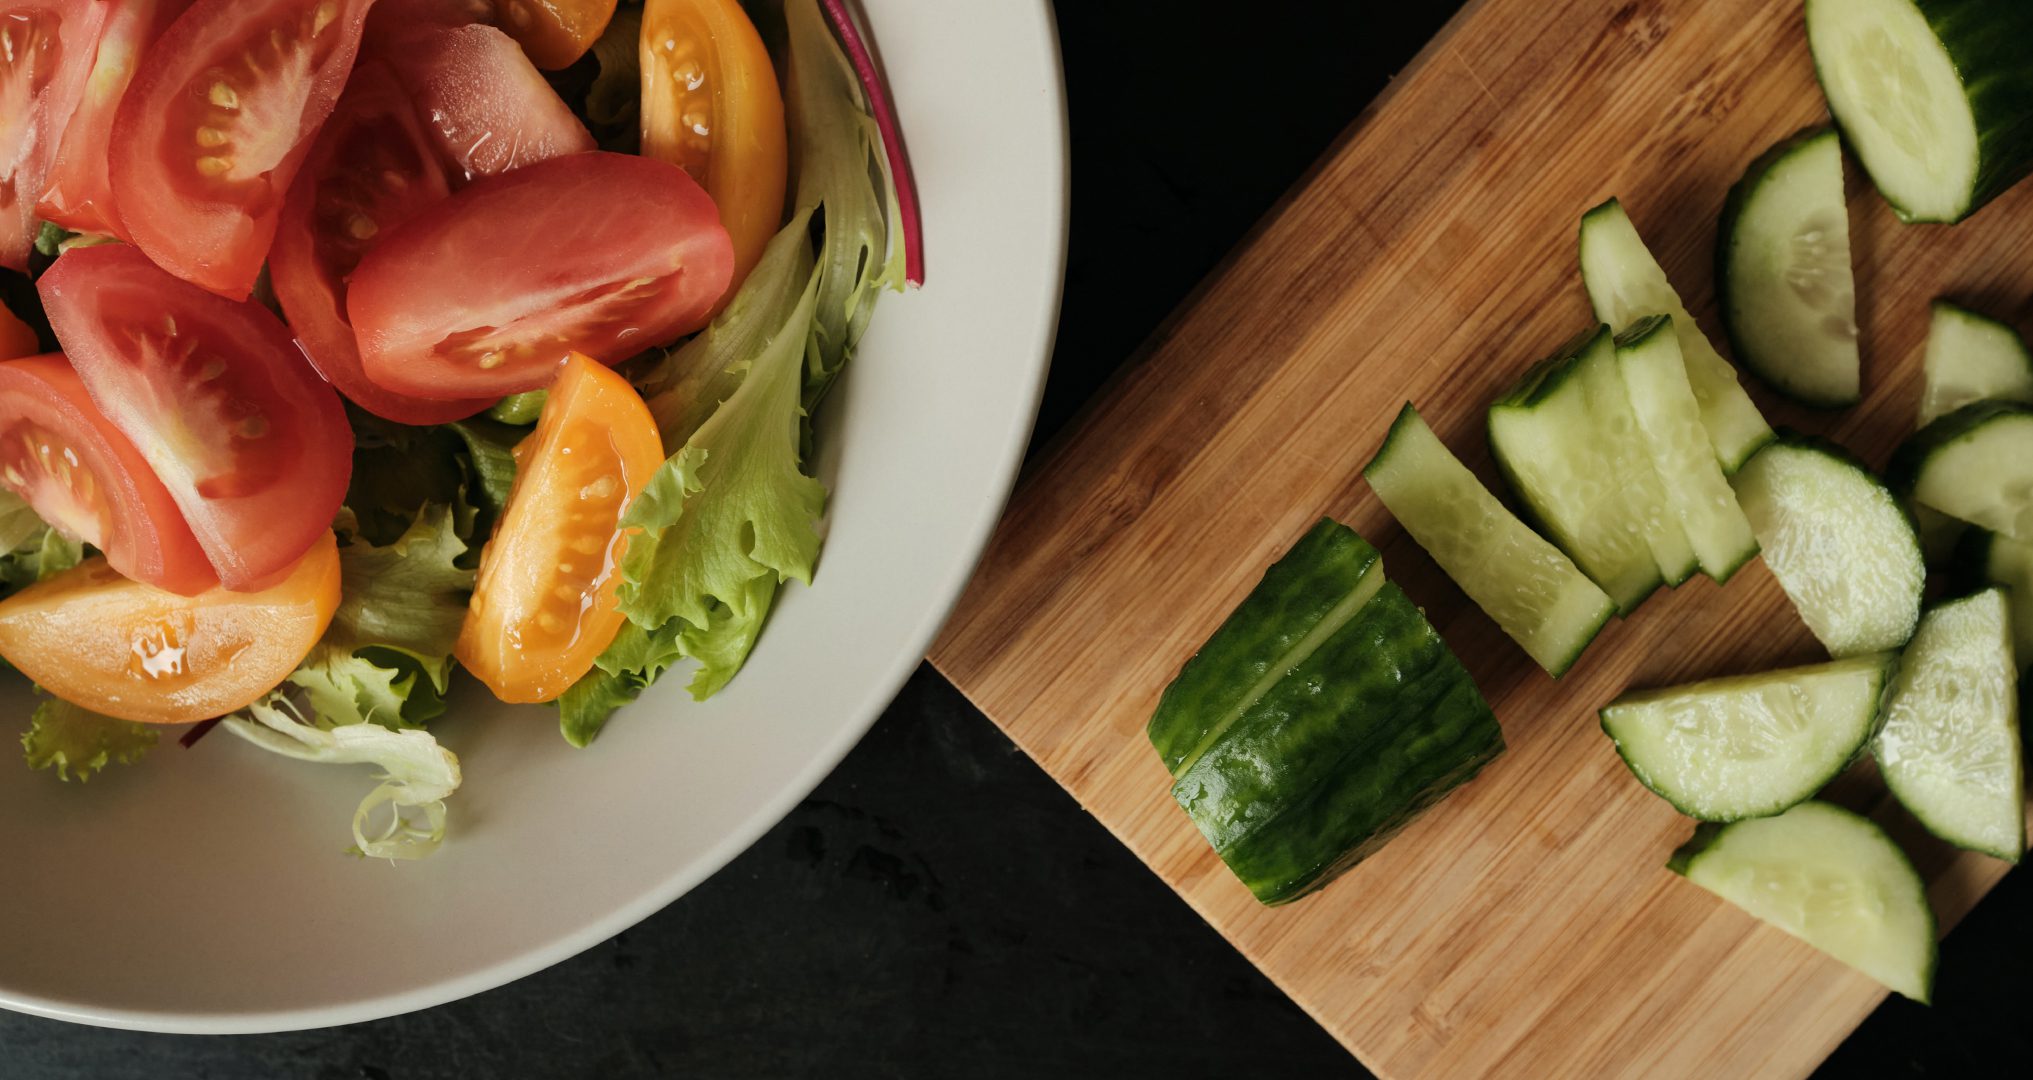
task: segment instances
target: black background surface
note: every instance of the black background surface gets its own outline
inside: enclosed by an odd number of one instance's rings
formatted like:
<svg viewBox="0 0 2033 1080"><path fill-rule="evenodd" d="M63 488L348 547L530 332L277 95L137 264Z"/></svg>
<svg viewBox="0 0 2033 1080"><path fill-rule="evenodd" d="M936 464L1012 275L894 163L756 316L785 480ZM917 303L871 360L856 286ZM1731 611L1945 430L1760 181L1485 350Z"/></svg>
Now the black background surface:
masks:
<svg viewBox="0 0 2033 1080"><path fill-rule="evenodd" d="M623 936L511 986L422 1013L340 1029L244 1038L175 1037L99 1031L0 1012L0 1078L304 1077L369 1080L490 1077L1070 1077L1361 1076L1368 1075L929 668L921 669L858 750L793 814L715 878ZM1073 120L1074 218L1064 315L1038 441L1059 429L1453 11L1455 4L1066 0L1058 6ZM1892 999L1828 1062L1824 1075L1967 1076L2028 1059L2027 883L2013 875L1946 943L1934 1008Z"/></svg>

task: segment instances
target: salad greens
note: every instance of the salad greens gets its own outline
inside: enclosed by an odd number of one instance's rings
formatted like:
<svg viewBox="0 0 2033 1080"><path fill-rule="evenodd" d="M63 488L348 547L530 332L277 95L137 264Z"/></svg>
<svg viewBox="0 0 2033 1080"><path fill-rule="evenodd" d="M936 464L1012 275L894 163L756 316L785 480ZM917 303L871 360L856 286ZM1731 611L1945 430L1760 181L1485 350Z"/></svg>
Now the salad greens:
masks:
<svg viewBox="0 0 2033 1080"><path fill-rule="evenodd" d="M133 764L157 743L158 734L153 726L104 716L53 696L40 702L21 741L29 768L37 770L53 768L60 779L89 780L92 774L112 763Z"/></svg>
<svg viewBox="0 0 2033 1080"><path fill-rule="evenodd" d="M0 488L0 599L10 595L22 588L74 566L84 557L83 545L68 539L42 521L19 496Z"/></svg>

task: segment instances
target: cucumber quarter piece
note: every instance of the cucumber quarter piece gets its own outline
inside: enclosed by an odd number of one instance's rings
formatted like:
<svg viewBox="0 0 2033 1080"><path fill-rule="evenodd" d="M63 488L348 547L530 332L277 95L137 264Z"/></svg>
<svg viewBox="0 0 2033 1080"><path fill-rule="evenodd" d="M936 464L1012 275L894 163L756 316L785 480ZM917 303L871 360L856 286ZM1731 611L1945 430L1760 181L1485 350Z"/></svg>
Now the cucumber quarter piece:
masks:
<svg viewBox="0 0 2033 1080"><path fill-rule="evenodd" d="M1969 550L1968 563L1980 569L1982 580L2009 590L2009 607L2014 628L2013 641L2014 657L2022 670L2033 661L2033 545L1981 530L1972 530L1971 536L1975 542Z"/></svg>
<svg viewBox="0 0 2033 1080"><path fill-rule="evenodd" d="M1664 581L1676 585L1693 573L1698 561L1679 521L1666 506L1663 489L1635 419L1617 362L1614 343L1607 327L1600 327L1529 370L1520 383L1490 406L1488 420L1490 446L1501 471L1532 514L1562 550L1628 614Z"/></svg>
<svg viewBox="0 0 2033 1080"><path fill-rule="evenodd" d="M1649 453L1667 505L1678 520L1704 572L1720 583L1758 552L1757 541L1714 454L1712 443L1700 422L1698 405L1687 377L1677 335L1668 316L1652 316L1641 320L1615 339L1618 364L1642 442Z"/></svg>
<svg viewBox="0 0 2033 1080"><path fill-rule="evenodd" d="M1969 404L1931 422L1896 452L1887 476L1891 483L1920 503L1961 520L2027 542L2033 542L2033 407L2014 402L1986 401Z"/></svg>
<svg viewBox="0 0 2033 1080"><path fill-rule="evenodd" d="M2029 63L2028 43L2033 41L2033 5L2021 0L1806 0L1806 30L1818 77L1832 114L1875 185L1904 221L1953 222L1964 218L2033 170L2033 63Z"/></svg>
<svg viewBox="0 0 2033 1080"><path fill-rule="evenodd" d="M1717 679L1666 689L1626 693L1601 711L1601 724L1638 780L1686 815L1710 822L1774 815L1811 797L1857 758L1876 729L1881 704L1898 664L1896 653L1882 653L1782 671Z"/></svg>
<svg viewBox="0 0 2033 1080"><path fill-rule="evenodd" d="M1617 200L1612 199L1585 214L1580 225L1580 260L1583 279L1597 319L1620 331L1647 315L1669 315L1679 336L1688 377L1701 409L1702 420L1725 473L1732 473L1774 434L1738 380L1735 371L1703 334Z"/></svg>
<svg viewBox="0 0 2033 1080"><path fill-rule="evenodd" d="M1809 800L1779 815L1724 824L1704 823L1668 863L1671 869L1758 919L1800 939L1909 999L1924 1003L1929 999L1937 954L1935 922L1921 877L1901 849L1872 821L1828 803Z"/></svg>
<svg viewBox="0 0 2033 1080"><path fill-rule="evenodd" d="M1837 658L1897 649L1909 639L1918 620L1926 569L1910 516L1888 488L1860 462L1834 444L1790 434L1761 449L1732 480L1740 503L1760 544L1765 561L1814 635Z"/></svg>
<svg viewBox="0 0 2033 1080"><path fill-rule="evenodd" d="M1508 511L1440 441L1410 404L1405 405L1377 454L1363 471L1369 484L1408 533L1486 614L1553 677L1565 672L1616 610L1610 598L1555 547Z"/></svg>
<svg viewBox="0 0 2033 1080"><path fill-rule="evenodd" d="M2019 727L2017 678L2008 595L2004 589L1992 588L1933 608L1924 616L1904 655L1873 750L1891 791L1934 834L1958 846L2017 863L2025 848L2025 798Z"/></svg>
<svg viewBox="0 0 2033 1080"><path fill-rule="evenodd" d="M2033 351L2012 327L1942 299L1932 304L1932 316L1924 356L1924 387L1917 424L1924 426L1947 413L1979 401L1994 400L2033 403Z"/></svg>
<svg viewBox="0 0 2033 1080"><path fill-rule="evenodd" d="M1717 251L1717 284L1721 311L1736 357L1783 395L1815 408L1853 405L1861 394L1861 364L1840 143L1835 130L1826 126L1807 130L1778 143L1754 161L1728 195L1720 224Z"/></svg>

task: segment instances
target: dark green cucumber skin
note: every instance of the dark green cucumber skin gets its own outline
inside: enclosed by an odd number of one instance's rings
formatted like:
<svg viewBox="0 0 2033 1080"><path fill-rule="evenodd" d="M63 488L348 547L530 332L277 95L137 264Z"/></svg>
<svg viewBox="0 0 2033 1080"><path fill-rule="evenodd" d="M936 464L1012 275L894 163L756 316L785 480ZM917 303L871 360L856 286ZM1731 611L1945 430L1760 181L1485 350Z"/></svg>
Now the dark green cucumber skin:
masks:
<svg viewBox="0 0 2033 1080"><path fill-rule="evenodd" d="M2033 171L2033 61L2027 42L2033 42L2033 5L2021 0L1909 0L1919 10L1947 52L1968 97L1978 135L1978 166L1969 201L1961 216L1944 223L1965 219ZM1903 222L1935 221L1915 216L1895 203L1892 207ZM1843 130L1843 118L1837 114L1834 125ZM1819 58L1815 58L1817 79L1821 78ZM1867 174L1870 166L1859 158Z"/></svg>
<svg viewBox="0 0 2033 1080"><path fill-rule="evenodd" d="M1937 418L1908 439L1895 452L1885 474L1886 483L1900 495L1910 494L1915 488L1928 457L1937 450L1956 440L1969 436L1982 426L2001 417L2016 416L2033 416L2033 406L1998 400L1984 400L1971 403Z"/></svg>
<svg viewBox="0 0 2033 1080"><path fill-rule="evenodd" d="M1615 335L1613 342L1618 349L1631 349L1659 332L1673 333L1670 317L1662 314L1643 316Z"/></svg>
<svg viewBox="0 0 2033 1080"><path fill-rule="evenodd" d="M1220 741L1176 779L1172 793L1237 877L1266 905L1284 904L1314 891L1382 846L1400 827L1476 772L1504 748L1501 729L1473 681L1418 609L1396 585L1386 583L1356 616L1243 714Z"/></svg>
<svg viewBox="0 0 2033 1080"><path fill-rule="evenodd" d="M1164 692L1146 733L1170 772L1177 775L1189 754L1204 741L1212 725L1232 710L1251 687L1350 594L1380 556L1375 548L1346 526L1324 517L1266 572L1262 580L1189 661Z"/></svg>

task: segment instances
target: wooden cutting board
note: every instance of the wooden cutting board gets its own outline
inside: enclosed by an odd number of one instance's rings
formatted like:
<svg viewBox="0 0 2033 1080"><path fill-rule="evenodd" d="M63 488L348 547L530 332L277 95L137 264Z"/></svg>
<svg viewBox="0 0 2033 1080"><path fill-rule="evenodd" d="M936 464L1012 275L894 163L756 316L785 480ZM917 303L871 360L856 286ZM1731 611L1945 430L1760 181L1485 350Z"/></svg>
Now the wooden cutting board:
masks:
<svg viewBox="0 0 2033 1080"><path fill-rule="evenodd" d="M1482 407L1532 362L1591 321L1575 263L1576 225L1583 210L1617 193L1712 336L1711 235L1728 187L1763 147L1823 116L1796 0L1481 0L1457 17L1027 477L973 584L931 656L938 667L1210 922L1373 1070L1388 1078L1448 1075L1796 1076L1808 1073L1883 997L1877 985L1671 875L1663 864L1692 826L1631 779L1597 725L1595 711L1623 689L1818 659L1819 651L1761 562L1721 589L1699 578L1607 629L1566 679L1550 681L1446 580L1392 520L1359 476L1401 403L1411 398L1461 457L1489 479ZM1493 766L1324 892L1282 909L1262 909L1225 870L1168 794L1168 776L1141 732L1165 684L1275 558L1323 513L1349 523L1384 550L1386 565L1470 667L1502 721L1510 748ZM1900 226L1850 166L1868 398L1861 407L1827 415L1793 409L1753 386L1773 422L1831 435L1879 465L1912 427L1929 299L1951 293L2026 326L2033 318L2033 182L1956 228ZM1862 774L1843 781L1850 802L1875 807L1921 864L1946 927L2003 875L2004 864L1930 842Z"/></svg>

